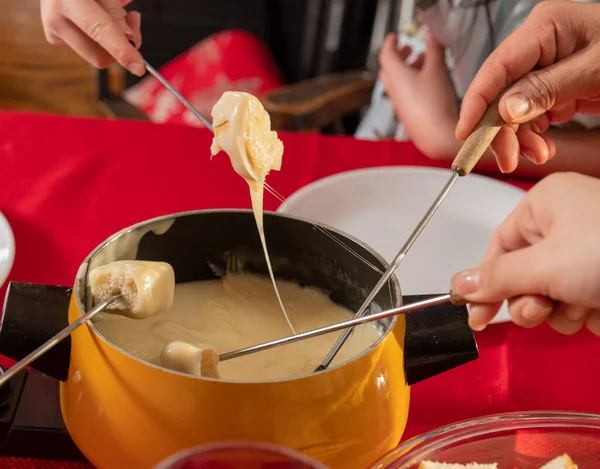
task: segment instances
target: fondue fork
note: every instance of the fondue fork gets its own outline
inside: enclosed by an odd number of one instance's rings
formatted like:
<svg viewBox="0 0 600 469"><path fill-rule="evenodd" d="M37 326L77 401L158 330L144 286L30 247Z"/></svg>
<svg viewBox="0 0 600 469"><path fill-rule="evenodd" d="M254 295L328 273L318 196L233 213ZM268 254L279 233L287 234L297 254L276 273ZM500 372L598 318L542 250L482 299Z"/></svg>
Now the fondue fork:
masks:
<svg viewBox="0 0 600 469"><path fill-rule="evenodd" d="M106 301L99 304L51 338L46 342L25 357L3 373L0 377L0 387L33 361L40 357L68 336L80 326L93 318L97 314L106 308L117 299L121 298L122 295L110 296Z"/></svg>
<svg viewBox="0 0 600 469"><path fill-rule="evenodd" d="M213 127L210 121L203 115L185 98L153 67L144 59L145 66L149 73L151 74L177 98L180 102L202 122L210 131L214 133Z"/></svg>
<svg viewBox="0 0 600 469"><path fill-rule="evenodd" d="M445 294L399 307L390 309L382 312L356 318L291 336L282 338L219 355L219 361L224 361L277 347L323 335L345 329L352 328L358 325L379 320L438 305L449 302L452 298L453 302L457 303L460 301L451 294Z"/></svg>
<svg viewBox="0 0 600 469"><path fill-rule="evenodd" d="M498 112L498 104L503 92L489 107L469 137L465 141L451 165L452 173L448 181L400 250L384 274L375 286L355 315L355 318L360 318L368 314L368 310L377 295L399 266L410 249L427 225L448 194L459 177L468 175L482 156L497 134L504 123ZM325 370L331 363L343 345L354 330L348 328L340 337L323 361L315 370L315 372Z"/></svg>

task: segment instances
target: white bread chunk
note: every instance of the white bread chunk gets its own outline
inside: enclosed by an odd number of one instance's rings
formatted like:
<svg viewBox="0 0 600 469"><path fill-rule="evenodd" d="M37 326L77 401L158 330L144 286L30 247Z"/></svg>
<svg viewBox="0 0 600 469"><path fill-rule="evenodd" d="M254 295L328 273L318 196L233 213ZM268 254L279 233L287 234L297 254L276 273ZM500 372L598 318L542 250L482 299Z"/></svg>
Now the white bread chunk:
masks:
<svg viewBox="0 0 600 469"><path fill-rule="evenodd" d="M276 132L271 130L270 116L261 103L255 96L244 92L225 92L212 109L213 127L215 133L211 148L211 154L215 156L221 149L227 153L236 172L245 179L263 182L267 175L272 170L279 171L282 163L283 145Z"/></svg>
<svg viewBox="0 0 600 469"><path fill-rule="evenodd" d="M195 346L183 341L177 340L168 343L164 348L160 356L160 364L164 367L176 371L189 374L194 376L214 378L218 379L220 377L218 367L219 361L219 357L215 350L209 346Z"/></svg>
<svg viewBox="0 0 600 469"><path fill-rule="evenodd" d="M554 459L540 468L541 469L578 469L578 467L571 459L566 453Z"/></svg>
<svg viewBox="0 0 600 469"><path fill-rule="evenodd" d="M95 305L101 303L111 296L119 294L123 297L113 302L107 309L138 319L155 315L171 308L173 302L175 286L175 278L173 269L168 263L132 260L114 262L95 268L89 272L89 284Z"/></svg>
<svg viewBox="0 0 600 469"><path fill-rule="evenodd" d="M464 465L460 464L439 463L427 461L423 461L419 464L418 469L497 469L497 464L482 464L472 463ZM565 454L554 459L540 468L541 469L578 469L578 466L574 464L574 463L568 455Z"/></svg>
<svg viewBox="0 0 600 469"><path fill-rule="evenodd" d="M423 461L419 464L418 469L498 469L498 465L496 463L492 464L484 464L470 463L465 465L459 464L442 463L426 461Z"/></svg>

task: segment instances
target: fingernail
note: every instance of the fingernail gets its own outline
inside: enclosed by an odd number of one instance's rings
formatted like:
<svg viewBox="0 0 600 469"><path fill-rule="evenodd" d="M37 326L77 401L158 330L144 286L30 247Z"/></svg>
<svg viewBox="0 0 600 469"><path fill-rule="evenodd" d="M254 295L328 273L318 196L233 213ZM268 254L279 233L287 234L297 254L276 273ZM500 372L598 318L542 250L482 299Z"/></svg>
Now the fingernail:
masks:
<svg viewBox="0 0 600 469"><path fill-rule="evenodd" d="M538 163L534 156L533 157L532 153L527 150L522 150L521 155L523 157L527 159L533 163L537 165Z"/></svg>
<svg viewBox="0 0 600 469"><path fill-rule="evenodd" d="M542 133L541 130L541 129L534 121L530 122L531 129L536 133Z"/></svg>
<svg viewBox="0 0 600 469"><path fill-rule="evenodd" d="M479 288L479 271L476 269L472 269L461 272L457 274L452 278L451 285L451 289L454 294L463 297L470 294L475 293Z"/></svg>
<svg viewBox="0 0 600 469"><path fill-rule="evenodd" d="M524 305L521 315L525 320L531 322L535 322L539 321L548 317L552 311L552 307L545 304L543 304L538 301L533 300Z"/></svg>
<svg viewBox="0 0 600 469"><path fill-rule="evenodd" d="M491 146L489 148L492 154L498 165L498 168L503 175L504 173L505 175L506 171L503 166L504 162L500 159L499 159L497 154Z"/></svg>
<svg viewBox="0 0 600 469"><path fill-rule="evenodd" d="M485 306L477 304L471 304L469 308L469 325L473 331L483 331L487 326L488 320Z"/></svg>
<svg viewBox="0 0 600 469"><path fill-rule="evenodd" d="M463 126L464 128L463 122L461 117L462 111L462 107L459 111L459 119L456 126L455 131L455 137L457 140L461 140L460 136L463 134Z"/></svg>
<svg viewBox="0 0 600 469"><path fill-rule="evenodd" d="M466 300L461 296L457 294L452 289L450 292L451 302L455 305L464 305L468 304L467 300Z"/></svg>
<svg viewBox="0 0 600 469"><path fill-rule="evenodd" d="M529 102L521 93L517 93L507 98L506 103L506 109L511 118L515 120L519 119L525 116L529 109Z"/></svg>
<svg viewBox="0 0 600 469"><path fill-rule="evenodd" d="M571 308L567 308L565 315L569 321L575 322L579 321L587 314L587 310L584 308L580 308L575 307Z"/></svg>
<svg viewBox="0 0 600 469"><path fill-rule="evenodd" d="M145 67L143 63L139 62L134 62L129 65L128 70L135 75L139 77L143 76L145 72Z"/></svg>

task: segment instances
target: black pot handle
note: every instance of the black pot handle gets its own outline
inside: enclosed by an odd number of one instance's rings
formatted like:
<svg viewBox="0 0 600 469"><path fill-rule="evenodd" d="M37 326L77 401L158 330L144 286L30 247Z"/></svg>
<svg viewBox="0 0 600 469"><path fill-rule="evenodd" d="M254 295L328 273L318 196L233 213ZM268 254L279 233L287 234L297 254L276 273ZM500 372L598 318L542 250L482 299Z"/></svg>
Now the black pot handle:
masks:
<svg viewBox="0 0 600 469"><path fill-rule="evenodd" d="M414 311L406 314L405 355L405 371L407 383L412 385L474 360L480 356L473 332L468 324L468 311L466 306L458 306L451 303L444 303L436 306ZM440 295L416 295L414 296L404 296L404 304L410 304L414 302L421 301Z"/></svg>
<svg viewBox="0 0 600 469"><path fill-rule="evenodd" d="M68 325L68 310L71 296L72 288L67 287L15 282L10 282L6 294L0 329L0 354L18 361L40 346ZM68 336L42 356L30 364L31 368L62 381L67 380L70 358L71 340Z"/></svg>

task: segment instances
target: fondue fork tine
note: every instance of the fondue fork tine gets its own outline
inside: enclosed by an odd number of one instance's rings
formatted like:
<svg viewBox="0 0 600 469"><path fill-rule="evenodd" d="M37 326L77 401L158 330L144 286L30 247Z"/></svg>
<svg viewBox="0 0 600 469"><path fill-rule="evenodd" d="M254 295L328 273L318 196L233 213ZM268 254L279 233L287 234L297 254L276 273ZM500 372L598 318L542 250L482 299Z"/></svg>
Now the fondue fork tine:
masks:
<svg viewBox="0 0 600 469"><path fill-rule="evenodd" d="M32 362L44 354L68 336L80 326L93 318L97 314L102 311L115 301L121 297L121 295L116 295L110 297L105 301L97 305L84 315L72 323L25 357L3 373L0 377L0 387Z"/></svg>
<svg viewBox="0 0 600 469"><path fill-rule="evenodd" d="M400 250L384 274L356 313L355 318L359 318L368 314L369 307L381 289L388 281L429 222L448 194L459 177L468 175L482 156L497 134L504 123L498 112L498 104L503 92L489 107L471 134L463 144L452 164L452 173L448 181ZM320 365L314 370L317 372L326 369L331 363L352 332L352 329L346 329Z"/></svg>
<svg viewBox="0 0 600 469"><path fill-rule="evenodd" d="M323 335L367 323L430 307L449 302L452 298L451 294L446 294L431 298L381 312L349 320L309 331L286 337L219 355L219 361L224 361L255 353L277 347Z"/></svg>

